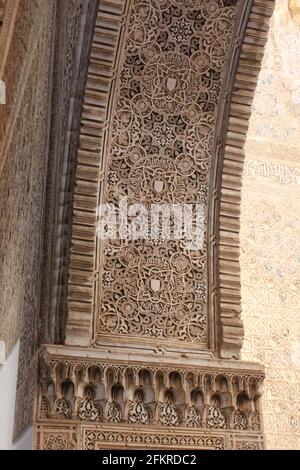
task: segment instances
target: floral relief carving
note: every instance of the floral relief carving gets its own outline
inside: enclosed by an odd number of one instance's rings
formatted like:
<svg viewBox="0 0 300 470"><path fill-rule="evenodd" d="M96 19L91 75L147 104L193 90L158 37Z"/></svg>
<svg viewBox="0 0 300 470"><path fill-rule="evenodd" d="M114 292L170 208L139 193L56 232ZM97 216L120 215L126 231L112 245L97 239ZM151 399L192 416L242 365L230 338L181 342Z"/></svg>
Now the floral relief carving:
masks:
<svg viewBox="0 0 300 470"><path fill-rule="evenodd" d="M222 450L226 449L226 439L224 435L212 435L208 437L204 434L197 435L193 434L183 434L179 432L175 434L168 434L155 431L150 433L140 430L137 432L120 431L114 432L107 430L99 431L99 430L84 429L83 445L84 450L98 450L108 445L108 443L116 443L119 445L126 445L126 447L137 448L144 448L148 446L165 449L166 446L176 448L181 447L186 448L201 449Z"/></svg>
<svg viewBox="0 0 300 470"><path fill-rule="evenodd" d="M299 210L299 194L288 181L282 182L250 177L246 175L244 179L245 188L243 196L241 241L242 253L241 259L242 275L242 294L243 318L246 333L242 359L259 361L266 365L266 377L262 399L263 423L267 449L298 449L300 441L299 420L299 412L297 406L298 345L300 328L298 314L299 305L300 245L300 229L299 218L295 217ZM261 430L261 417L253 410L249 416L249 427L254 430ZM272 157L267 161L275 164L274 155L279 162L284 153L282 147L272 142ZM265 160L266 150L271 146L270 142L258 141L254 147L260 150L261 161ZM285 145L285 161L294 159L294 152ZM248 156L249 160L259 154L250 152ZM295 173L299 171L299 166L295 166ZM262 189L264 193L263 201L261 197Z"/></svg>
<svg viewBox="0 0 300 470"><path fill-rule="evenodd" d="M178 411L171 401L167 401L167 402L160 406L159 415L159 423L166 426L179 426L180 422L180 415Z"/></svg>
<svg viewBox="0 0 300 470"><path fill-rule="evenodd" d="M122 417L122 412L120 407L117 403L113 402L109 402L106 407L106 420L109 422L114 423L118 423L121 421Z"/></svg>
<svg viewBox="0 0 300 470"><path fill-rule="evenodd" d="M40 413L40 417L43 418L47 418L49 417L50 409L50 404L48 400L44 397L42 397L41 404Z"/></svg>
<svg viewBox="0 0 300 470"><path fill-rule="evenodd" d="M55 408L55 413L57 417L63 419L67 419L71 418L72 412L72 408L71 404L68 400L64 399L61 399L57 401Z"/></svg>
<svg viewBox="0 0 300 470"><path fill-rule="evenodd" d="M137 395L133 403L129 406L128 411L128 422L132 424L149 424L151 415L150 411L148 407L144 405L142 397L139 393Z"/></svg>
<svg viewBox="0 0 300 470"><path fill-rule="evenodd" d="M164 247L150 247L144 246L143 253L132 246L126 246L118 250L114 247L107 246L111 254L110 258L116 266L115 273L117 279L106 292L103 302L103 311L98 324L102 331L115 333L121 330L130 334L161 338L172 337L188 341L195 341L204 342L206 337L204 311L205 306L206 292L199 298L198 290L194 291L191 276L197 282L197 286L204 283L203 272L197 270L204 262L203 257L197 260L183 254L177 255L177 243L174 242L172 252L170 247L168 253ZM122 278L127 280L122 286ZM188 263L192 260L192 266Z"/></svg>
<svg viewBox="0 0 300 470"><path fill-rule="evenodd" d="M142 202L148 207L151 203L207 204L208 180L216 115L220 95L221 75L228 56L228 45L232 36L235 14L235 2L217 1L182 2L157 0L133 0L128 21L128 31L115 99L114 111L111 122L110 142L103 191L103 203L118 204L120 197L128 197L128 204ZM150 238L145 241L107 241L101 243L101 260L100 279L97 304L96 342L103 336L116 335L153 338L164 340L197 343L203 348L207 346L207 246L196 252L187 249L183 240L154 240ZM176 254L186 265L183 269L172 262Z"/></svg>
<svg viewBox="0 0 300 470"><path fill-rule="evenodd" d="M40 377L40 390L48 390L49 402L46 415L42 399L38 421L43 425L55 426L55 419L65 420L65 426L69 426L73 423L81 429L85 426L101 425L101 429L116 424L111 435L112 441L116 437L115 433L124 428L150 430L158 426L160 430L175 429L174 440L177 432L196 433L209 429L209 433L220 433L225 430L232 433L252 433L257 437L261 437L260 420L260 411L241 412L237 406L230 406L231 402L242 406L237 397L247 396L247 407L252 410L258 410L260 388L263 378L262 372L241 373L232 369L227 372L216 368L198 367L161 366L141 363L129 366L123 362L103 360L55 358L48 357L46 361L42 363ZM57 390L63 390L68 393L68 400L61 399L53 403L51 397L57 396ZM215 387L223 391L216 395ZM124 389L122 384L126 384L126 394ZM234 398L232 393L235 388ZM72 381L66 377L72 377Z"/></svg>
<svg viewBox="0 0 300 470"><path fill-rule="evenodd" d="M253 431L259 431L261 428L261 424L260 413L256 411L252 411L251 413L250 411L249 420L250 426Z"/></svg>
<svg viewBox="0 0 300 470"><path fill-rule="evenodd" d="M238 410L235 410L233 414L233 423L234 429L241 430L246 430L248 427L248 422L247 417L245 414Z"/></svg>
<svg viewBox="0 0 300 470"><path fill-rule="evenodd" d="M44 436L43 445L43 450L52 451L56 451L75 450L75 444L71 441L69 436L68 435L64 433L60 434L56 433L48 433Z"/></svg>
<svg viewBox="0 0 300 470"><path fill-rule="evenodd" d="M247 451L252 451L259 450L259 446L257 443L253 442L243 441L238 441L236 445L236 450Z"/></svg>
<svg viewBox="0 0 300 470"><path fill-rule="evenodd" d="M196 427L201 427L202 423L202 417L200 411L198 410L193 406L189 407L188 407L185 412L185 422L188 427L193 427L198 428Z"/></svg>
<svg viewBox="0 0 300 470"><path fill-rule="evenodd" d="M190 108L188 107L195 104L200 93L206 89L201 84L201 74L197 73L196 67L191 60L184 54L173 52L164 52L153 57L146 65L143 72L141 84L141 93L147 105L154 111L168 115L180 115Z"/></svg>
<svg viewBox="0 0 300 470"><path fill-rule="evenodd" d="M206 407L205 412L205 423L207 428L214 429L224 429L227 427L227 423L226 418L223 412L217 403L216 403Z"/></svg>
<svg viewBox="0 0 300 470"><path fill-rule="evenodd" d="M87 399L82 400L78 407L78 418L81 420L95 421L99 421L101 417L101 412L100 408L95 405L94 400L90 398L85 398Z"/></svg>

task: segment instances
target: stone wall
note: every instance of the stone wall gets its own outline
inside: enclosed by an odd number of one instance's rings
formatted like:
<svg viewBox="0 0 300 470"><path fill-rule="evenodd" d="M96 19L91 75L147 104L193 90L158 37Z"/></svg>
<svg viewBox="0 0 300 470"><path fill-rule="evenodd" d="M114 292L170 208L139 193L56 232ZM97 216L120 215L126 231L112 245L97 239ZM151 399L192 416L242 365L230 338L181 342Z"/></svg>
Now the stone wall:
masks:
<svg viewBox="0 0 300 470"><path fill-rule="evenodd" d="M90 24L93 31L93 8L98 2L75 0L21 0L14 19L10 43L2 34L1 51L5 49L5 61L1 61L4 71L1 77L6 83L7 94L6 105L0 107L0 140L2 150L0 160L0 209L1 213L0 242L0 283L1 295L0 318L0 339L5 343L7 356L20 337L20 350L16 408L15 439L32 423L37 367L37 352L41 342L60 340L62 335L64 320L56 317L55 302L58 281L63 285L63 278L57 279L61 259L63 264L67 261L66 248L54 244L66 233L64 214L70 212L67 200L72 191L72 172L75 168L73 148L77 146L76 115L80 116L82 91L86 75L81 59L88 56L89 35L85 33Z"/></svg>
<svg viewBox="0 0 300 470"><path fill-rule="evenodd" d="M247 144L243 189L241 227L242 302L245 331L243 358L249 360L257 360L266 366L266 375L262 402L267 449L300 449L300 421L299 404L300 382L300 323L299 318L300 296L300 227L299 218L300 196L300 152L299 141L300 105L299 92L300 26L292 21L286 1L278 0L272 21L270 34L255 100Z"/></svg>

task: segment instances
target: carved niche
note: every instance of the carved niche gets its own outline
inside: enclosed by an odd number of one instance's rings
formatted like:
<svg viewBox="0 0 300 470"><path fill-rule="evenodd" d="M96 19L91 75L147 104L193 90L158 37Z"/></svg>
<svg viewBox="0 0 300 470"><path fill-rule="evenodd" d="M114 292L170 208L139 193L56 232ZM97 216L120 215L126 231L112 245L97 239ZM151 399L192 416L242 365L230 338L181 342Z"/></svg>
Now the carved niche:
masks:
<svg viewBox="0 0 300 470"><path fill-rule="evenodd" d="M160 366L144 361L135 361L134 365L125 361L106 360L107 353L98 353L98 358L79 359L80 350L67 351L65 347L49 346L43 352L40 363L40 389L37 414L38 426L37 439L41 449L57 448L61 446L72 448L72 441L64 442L67 429L76 428L78 437L76 448L83 449L106 448L108 440L113 447L121 443L123 439L135 447L151 444L151 435L156 436L153 442L159 448L164 445L172 447L180 443L191 448L233 448L236 439L241 439L250 446L263 447L260 410L261 389L264 376L261 367L239 362L230 370L228 362L221 369L213 359L209 367L197 364L197 366L172 364ZM137 442L134 432L138 426L142 437ZM97 355L90 350L88 356ZM167 438L167 429L172 439ZM209 440L201 441L204 437ZM63 433L57 434L60 429Z"/></svg>

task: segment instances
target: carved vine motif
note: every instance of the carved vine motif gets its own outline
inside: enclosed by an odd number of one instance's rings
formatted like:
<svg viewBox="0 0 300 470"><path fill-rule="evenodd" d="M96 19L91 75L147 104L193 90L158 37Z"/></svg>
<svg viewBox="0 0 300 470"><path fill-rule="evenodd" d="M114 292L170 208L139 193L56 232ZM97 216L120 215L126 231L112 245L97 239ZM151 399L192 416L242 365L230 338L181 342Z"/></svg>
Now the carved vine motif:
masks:
<svg viewBox="0 0 300 470"><path fill-rule="evenodd" d="M105 180L103 202L118 204L120 196L128 196L128 204L142 202L148 206L152 203L207 204L207 187L222 72L227 59L228 48L233 28L236 2L220 1L172 2L161 0L133 0L129 23L124 61L121 68L119 88L116 94L115 111L111 127L111 143ZM114 334L176 340L207 345L207 277L206 246L195 252L187 250L183 241L156 241L149 238L145 241L123 242L103 242L104 260L102 266L96 329L97 336Z"/></svg>
<svg viewBox="0 0 300 470"><path fill-rule="evenodd" d="M45 435L43 443L43 449L46 450L50 451L69 450L73 450L75 449L75 445L71 442L69 436L68 436L64 434L50 433Z"/></svg>
<svg viewBox="0 0 300 470"><path fill-rule="evenodd" d="M200 411L198 410L193 406L192 407L188 407L185 412L185 421L187 426L190 427L195 427L193 428L201 427L202 423L202 419Z"/></svg>
<svg viewBox="0 0 300 470"><path fill-rule="evenodd" d="M259 431L261 428L261 423L260 416L259 412L255 411L256 412L251 411L253 412L250 412L249 420L250 426L253 431Z"/></svg>
<svg viewBox="0 0 300 470"><path fill-rule="evenodd" d="M242 413L238 410L235 410L233 414L233 423L234 429L241 430L246 430L248 427L248 421L246 415Z"/></svg>
<svg viewBox="0 0 300 470"><path fill-rule="evenodd" d="M72 409L71 404L68 400L64 399L61 399L57 401L55 408L55 415L59 418L63 419L67 419L71 418L72 413Z"/></svg>
<svg viewBox="0 0 300 470"><path fill-rule="evenodd" d="M179 426L180 422L180 414L179 412L170 400L167 400L167 402L160 406L159 415L159 423L166 426Z"/></svg>
<svg viewBox="0 0 300 470"><path fill-rule="evenodd" d="M258 411L262 374L244 374L232 370L227 373L218 369L184 368L176 369L154 365L147 367L143 364L130 366L113 362L102 363L71 360L67 361L54 359L49 362L42 362L40 390L41 388L39 420L50 422L58 418L60 419L98 423L119 423L125 425L175 427L217 430L228 429L242 431L252 431L260 433L260 416ZM242 406L242 397L246 397L247 411L240 411L239 406ZM68 398L54 399L62 389Z"/></svg>
<svg viewBox="0 0 300 470"><path fill-rule="evenodd" d="M259 449L259 447L258 443L245 441L241 441L236 444L236 450L248 451L257 450Z"/></svg>
<svg viewBox="0 0 300 470"><path fill-rule="evenodd" d="M132 424L149 424L150 422L150 411L144 404L140 395L138 395L133 403L129 406L128 413L128 422Z"/></svg>
<svg viewBox="0 0 300 470"><path fill-rule="evenodd" d="M224 414L220 408L217 404L214 404L207 407L205 411L205 422L207 427L213 429L225 429L227 426L226 418Z"/></svg>
<svg viewBox="0 0 300 470"><path fill-rule="evenodd" d="M118 423L121 421L122 417L122 412L120 407L117 403L113 402L111 402L107 404L106 411L106 420L109 422L114 423Z"/></svg>
<svg viewBox="0 0 300 470"><path fill-rule="evenodd" d="M98 406L97 408L95 405L93 400L89 398L87 398L80 403L78 407L78 417L80 420L99 421L101 417L101 411Z"/></svg>
<svg viewBox="0 0 300 470"><path fill-rule="evenodd" d="M154 446L166 448L166 446L171 446L175 448L182 446L185 448L187 447L196 448L207 448L217 450L222 450L226 448L226 438L222 435L213 435L209 437L202 435L190 435L178 433L172 435L158 432L153 433L134 432L113 432L104 430L102 431L97 431L86 429L84 432L84 450L95 450L110 443L126 444L128 446Z"/></svg>
<svg viewBox="0 0 300 470"><path fill-rule="evenodd" d="M49 417L50 409L50 405L48 400L44 397L43 397L41 401L41 403L40 414L41 418L47 418Z"/></svg>

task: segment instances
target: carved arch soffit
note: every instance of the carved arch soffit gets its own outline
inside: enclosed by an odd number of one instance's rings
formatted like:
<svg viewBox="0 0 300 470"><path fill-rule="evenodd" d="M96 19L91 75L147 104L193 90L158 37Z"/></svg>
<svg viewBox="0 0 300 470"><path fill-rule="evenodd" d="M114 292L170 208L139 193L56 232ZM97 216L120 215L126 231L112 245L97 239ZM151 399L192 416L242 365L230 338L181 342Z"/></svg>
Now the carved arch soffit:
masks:
<svg viewBox="0 0 300 470"><path fill-rule="evenodd" d="M208 177L207 257L208 311L207 331L203 336L209 349L222 358L239 358L243 339L243 327L241 319L239 248L239 228L241 189L245 143L251 111L251 105L254 95L268 33L268 23L274 9L274 0L224 1L219 0L214 3L229 8L236 3L236 13L231 44L227 64L216 64L222 74L221 91L218 99L212 153L213 157ZM125 41L128 34L128 16L135 1L116 0L112 3L108 0L100 0L98 14L90 57L82 116L73 210L72 244L69 270L68 309L69 315L66 334L66 344L76 346L97 346L97 320L94 315L98 301L99 275L99 246L96 235L97 208L100 200L107 161L107 154L110 143L107 132L116 109L114 98L118 83L118 71L124 56ZM152 111L159 112L161 106L166 104L163 99L151 102ZM162 52L169 68L174 68L174 54L166 57L167 52ZM185 101L179 95L174 114L181 112ZM151 81L145 81L143 91L148 100L151 90ZM190 79L195 87L199 86L197 74L190 68ZM143 40L150 44L153 39L143 28ZM157 20L154 13L145 16L152 26ZM150 59L147 66L150 76L157 64L152 64ZM200 344L202 331L196 328L198 337L194 350ZM119 149L127 138L126 129L120 139ZM165 138L173 140L171 126L165 134ZM189 100L193 99L194 87L188 87ZM139 184L139 169L136 164L135 171L136 184ZM184 70L186 59L181 55L179 59ZM179 21L173 28L174 33L180 29ZM150 171L156 171L154 157ZM125 97L123 105L125 110L129 100ZM121 307L130 310L132 304ZM181 283L177 277L174 282ZM200 0L199 5L207 2ZM148 0L152 4L157 0ZM170 1L176 5L177 0ZM136 14L136 22L140 21ZM133 40L131 47L136 45Z"/></svg>

